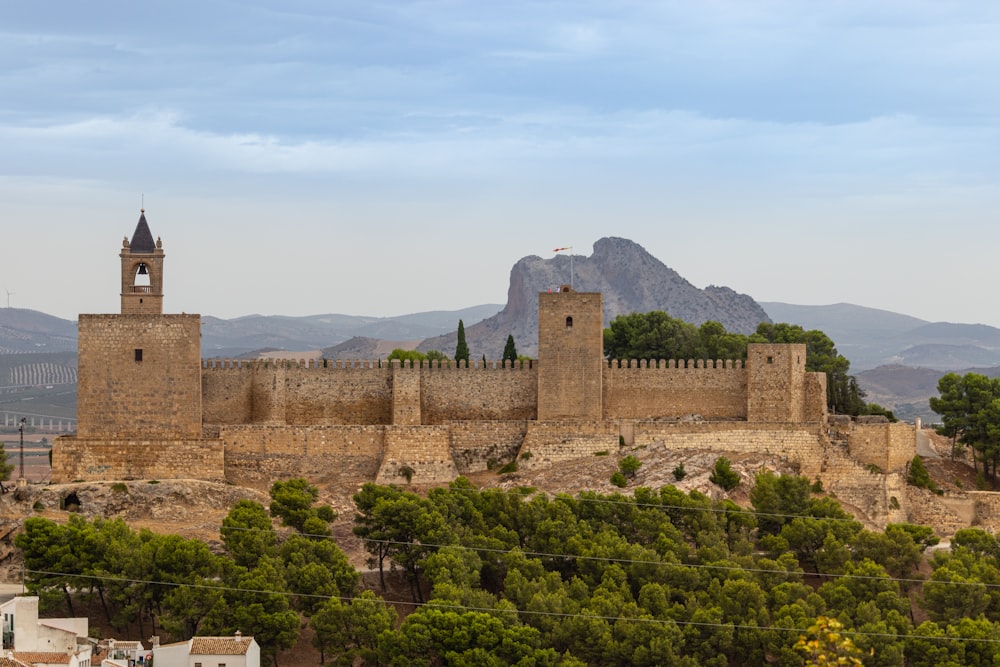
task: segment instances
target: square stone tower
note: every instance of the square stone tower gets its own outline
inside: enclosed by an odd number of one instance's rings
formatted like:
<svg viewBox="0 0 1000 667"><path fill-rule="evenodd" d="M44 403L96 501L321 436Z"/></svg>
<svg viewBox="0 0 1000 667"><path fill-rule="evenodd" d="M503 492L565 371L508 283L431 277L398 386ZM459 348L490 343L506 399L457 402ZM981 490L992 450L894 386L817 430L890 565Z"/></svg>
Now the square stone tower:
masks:
<svg viewBox="0 0 1000 667"><path fill-rule="evenodd" d="M121 255L121 315L79 315L78 436L82 438L151 436L178 438L199 438L202 432L201 391L200 315L162 315L163 291L163 253L161 241L154 243L143 210L131 242L125 239Z"/></svg>
<svg viewBox="0 0 1000 667"><path fill-rule="evenodd" d="M806 344L750 344L748 348L747 363L747 422L801 422L805 420L806 397Z"/></svg>
<svg viewBox="0 0 1000 667"><path fill-rule="evenodd" d="M202 438L202 395L200 315L163 314L163 253L161 241L154 242L143 211L131 241L126 237L121 249L121 314L80 314L78 325L78 434L57 438L53 448L53 482L64 482L74 479L169 479L189 477L217 480L224 477L224 452L221 440Z"/></svg>
<svg viewBox="0 0 1000 667"><path fill-rule="evenodd" d="M568 286L561 286L559 292L539 293L538 396L538 421L546 421L568 419L601 420L603 411L603 305L601 293L577 293Z"/></svg>

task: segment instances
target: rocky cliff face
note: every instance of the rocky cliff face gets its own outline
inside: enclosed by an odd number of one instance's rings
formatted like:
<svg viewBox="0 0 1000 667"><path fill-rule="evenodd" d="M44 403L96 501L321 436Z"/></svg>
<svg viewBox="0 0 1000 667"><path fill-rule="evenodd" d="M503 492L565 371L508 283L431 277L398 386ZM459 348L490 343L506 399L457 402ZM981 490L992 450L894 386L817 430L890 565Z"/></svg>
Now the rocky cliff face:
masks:
<svg viewBox="0 0 1000 667"><path fill-rule="evenodd" d="M750 297L725 287L710 286L703 290L695 287L636 243L626 239L610 237L597 240L591 257L573 256L573 287L578 292L603 292L605 326L618 315L662 309L674 317L696 324L711 320L719 321L730 331L752 333L759 323L771 321L763 309ZM513 334L519 354L537 355L537 321L538 293L557 289L561 284L570 284L570 256L558 255L550 259L528 255L512 267L506 307L496 315L465 329L472 359L500 359L508 334ZM424 351L436 348L449 355L453 354L457 338L454 333L425 340L418 348Z"/></svg>

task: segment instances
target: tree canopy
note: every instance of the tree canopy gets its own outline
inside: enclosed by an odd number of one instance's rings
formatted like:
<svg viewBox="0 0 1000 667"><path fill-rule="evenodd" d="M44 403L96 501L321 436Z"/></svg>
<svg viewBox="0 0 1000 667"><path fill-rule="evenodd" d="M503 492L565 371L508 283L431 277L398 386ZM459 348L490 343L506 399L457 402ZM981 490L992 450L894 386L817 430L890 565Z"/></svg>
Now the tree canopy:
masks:
<svg viewBox="0 0 1000 667"><path fill-rule="evenodd" d="M509 361L512 364L518 360L518 355L514 339L512 334L509 333L501 359L505 363Z"/></svg>
<svg viewBox="0 0 1000 667"><path fill-rule="evenodd" d="M456 349L454 358L458 362L464 361L468 363L470 356L470 351L466 341L466 335L463 321L460 319L458 324Z"/></svg>
<svg viewBox="0 0 1000 667"><path fill-rule="evenodd" d="M477 489L464 477L422 496L390 486L365 484L355 497L357 533L374 559L383 559L407 575L415 601L400 624L393 608L373 591L358 592L358 575L328 536L273 530L271 520L306 526L317 501L309 485L288 479L272 490L272 517L259 503L239 501L224 520L223 552L214 553L201 541L131 529L122 521L71 515L65 525L31 516L15 541L25 558L25 585L50 609L94 604L114 629L143 636L162 632L172 637L240 632L254 635L272 665L308 624L322 660L343 665L523 665L571 667L593 664L620 666L770 664L786 667L819 664L914 665L983 665L1000 663L1000 542L979 528L957 531L949 549L934 552L929 580L921 584L922 552L936 540L929 528L898 523L870 532L803 477L764 472L749 480L751 507L670 486L635 488L632 495L589 493L549 496L526 489ZM915 626L911 599L921 606L929 620Z"/></svg>
<svg viewBox="0 0 1000 667"><path fill-rule="evenodd" d="M953 448L958 445L972 447L974 466L982 463L984 476L988 476L995 487L997 479L997 464L1000 459L1000 379L970 372L962 376L950 372L940 378L937 385L939 396L930 398L929 403L931 409L942 417L942 425L936 430L940 434L952 438Z"/></svg>

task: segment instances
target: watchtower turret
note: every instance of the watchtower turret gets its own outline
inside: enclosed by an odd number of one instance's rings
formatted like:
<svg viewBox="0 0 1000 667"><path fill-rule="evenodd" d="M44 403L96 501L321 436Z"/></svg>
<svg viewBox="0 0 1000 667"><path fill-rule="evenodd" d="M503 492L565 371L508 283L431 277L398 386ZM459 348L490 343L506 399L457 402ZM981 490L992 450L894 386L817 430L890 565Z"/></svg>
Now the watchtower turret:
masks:
<svg viewBox="0 0 1000 667"><path fill-rule="evenodd" d="M126 237L123 241L121 254L121 315L131 314L158 315L163 313L163 265L164 255L160 239L154 242L144 214L143 208L131 241Z"/></svg>

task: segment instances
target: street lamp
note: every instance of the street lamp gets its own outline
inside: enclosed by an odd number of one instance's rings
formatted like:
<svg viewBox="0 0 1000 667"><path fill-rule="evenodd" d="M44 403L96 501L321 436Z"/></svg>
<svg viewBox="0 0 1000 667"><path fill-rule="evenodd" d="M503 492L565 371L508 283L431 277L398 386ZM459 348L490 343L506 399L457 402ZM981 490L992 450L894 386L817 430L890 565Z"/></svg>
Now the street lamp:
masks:
<svg viewBox="0 0 1000 667"><path fill-rule="evenodd" d="M20 465L20 470L19 485L24 484L25 475L24 466L24 429L26 421L26 418L22 417L19 423L20 445L19 461Z"/></svg>

